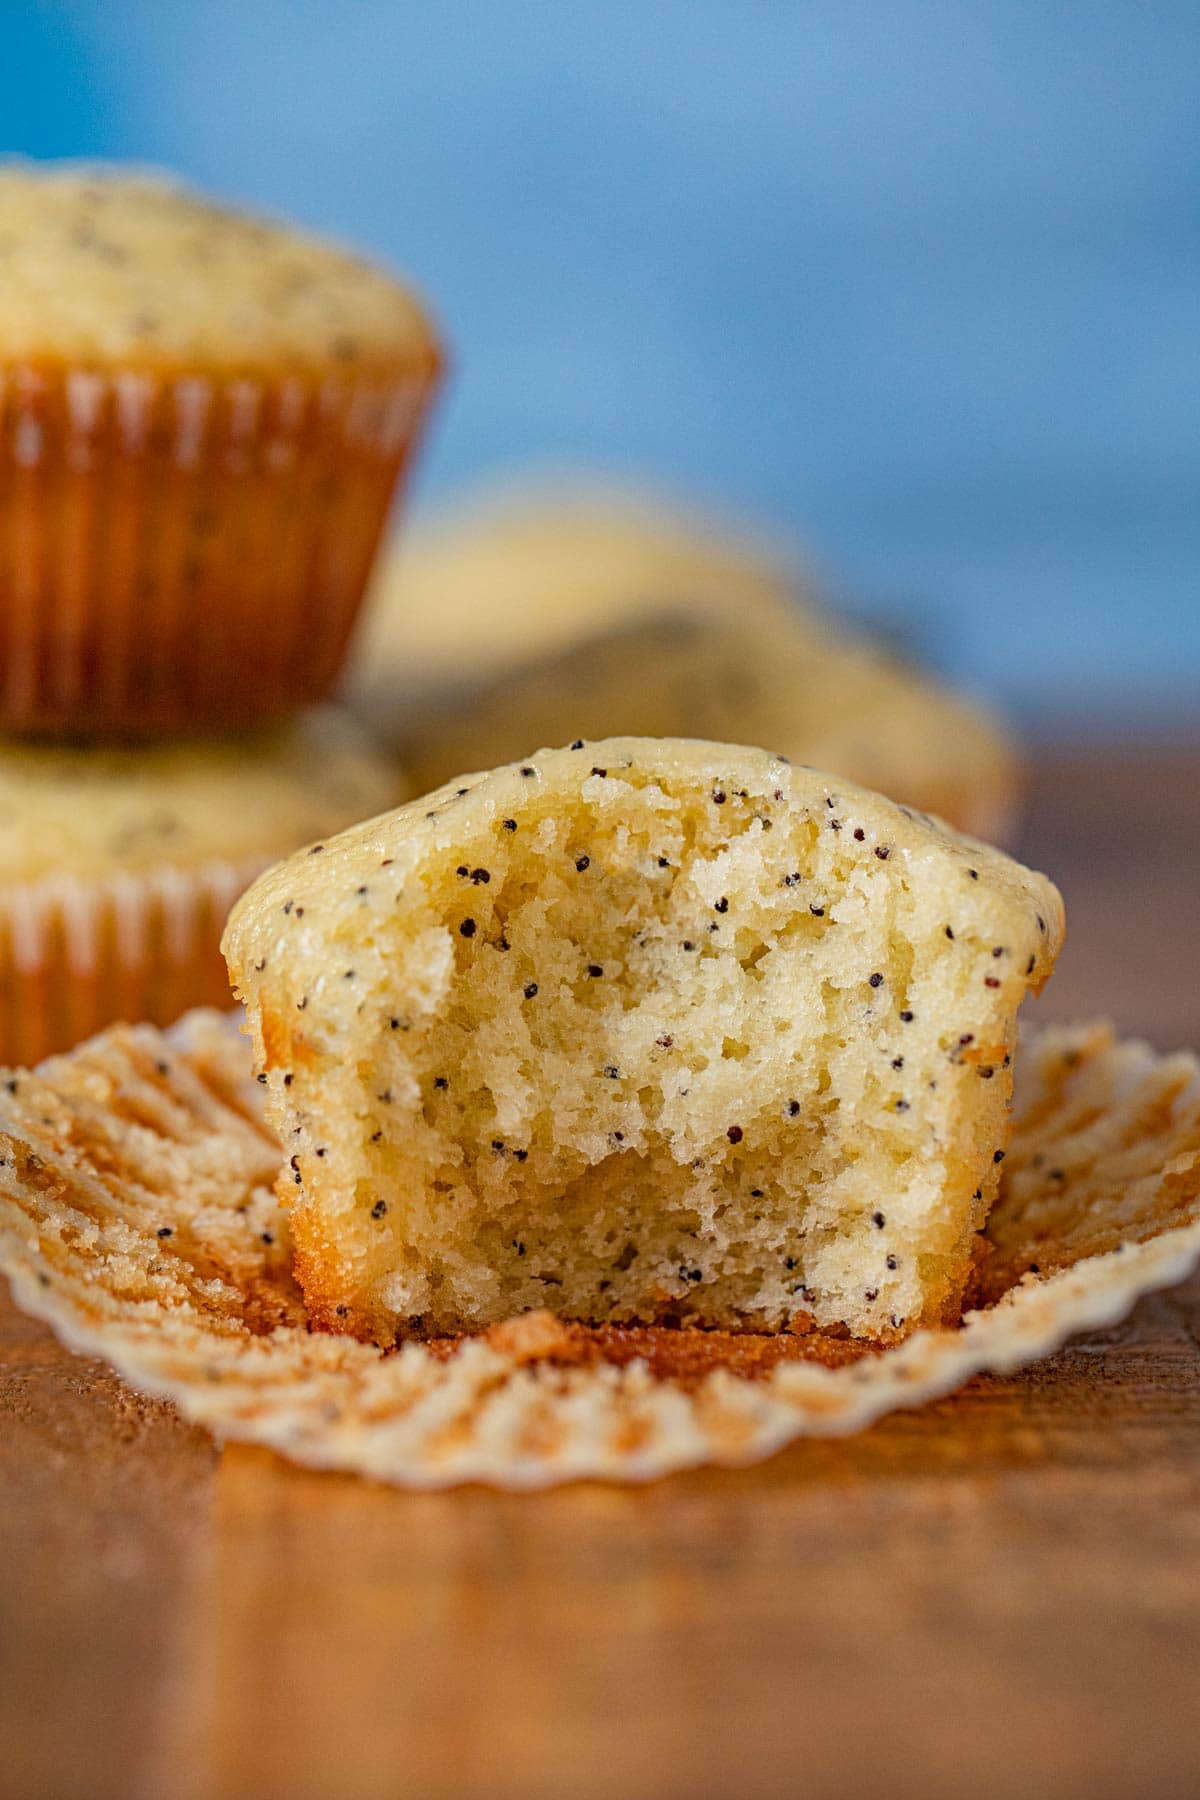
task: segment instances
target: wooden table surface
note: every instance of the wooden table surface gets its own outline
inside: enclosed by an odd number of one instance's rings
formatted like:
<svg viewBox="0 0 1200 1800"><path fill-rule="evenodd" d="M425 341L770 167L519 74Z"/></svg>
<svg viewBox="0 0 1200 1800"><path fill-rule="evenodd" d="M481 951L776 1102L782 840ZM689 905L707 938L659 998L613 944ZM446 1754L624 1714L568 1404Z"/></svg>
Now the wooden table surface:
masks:
<svg viewBox="0 0 1200 1800"><path fill-rule="evenodd" d="M0 1793L68 1799L396 1796L681 1796L1090 1796L1200 1795L1200 1284L1144 1302L1130 1321L1012 1379L978 1379L961 1395L843 1442L799 1444L757 1471L691 1473L639 1492L591 1485L527 1498L475 1490L420 1498L290 1468L264 1452L216 1449L163 1405L139 1400L101 1367L71 1357L40 1327L0 1305ZM1200 752L1166 746L1131 754L1125 745L1053 756L1034 794L1025 853L1057 876L1067 896L1071 938L1042 1014L1110 1014L1167 1047L1200 1039Z"/></svg>

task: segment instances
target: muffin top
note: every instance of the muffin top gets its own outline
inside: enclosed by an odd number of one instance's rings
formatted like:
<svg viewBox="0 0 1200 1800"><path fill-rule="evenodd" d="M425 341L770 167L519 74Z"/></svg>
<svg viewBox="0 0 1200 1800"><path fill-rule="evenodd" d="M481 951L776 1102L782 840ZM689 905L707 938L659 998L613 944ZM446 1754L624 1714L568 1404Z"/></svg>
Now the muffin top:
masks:
<svg viewBox="0 0 1200 1800"><path fill-rule="evenodd" d="M816 603L786 550L631 492L579 487L482 503L392 543L374 576L374 596L354 651L347 692L371 728L396 747L419 788L434 787L459 770L498 766L534 743L613 734L764 742L800 761L834 770L987 839L1008 834L1019 786L1016 756L1003 726L983 707L896 655L885 639L858 633Z"/></svg>
<svg viewBox="0 0 1200 1800"><path fill-rule="evenodd" d="M429 366L437 362L436 338L417 298L386 273L335 245L212 203L161 176L80 165L41 165L14 161L0 165L0 356L77 362L181 367L343 369L349 373L406 363Z"/></svg>
<svg viewBox="0 0 1200 1800"><path fill-rule="evenodd" d="M654 615L734 610L749 622L792 598L798 581L785 551L653 496L615 486L581 484L510 492L502 488L448 513L443 519L395 537L386 545L374 573L371 599L352 670L353 691L392 700L397 690L437 682L463 687L573 646L584 639Z"/></svg>
<svg viewBox="0 0 1200 1800"><path fill-rule="evenodd" d="M275 731L253 737L144 748L108 748L8 744L0 748L0 883L24 883L55 876L96 877L161 867L192 867L215 860L265 863L392 806L405 797L406 787L396 765L345 713L325 707Z"/></svg>

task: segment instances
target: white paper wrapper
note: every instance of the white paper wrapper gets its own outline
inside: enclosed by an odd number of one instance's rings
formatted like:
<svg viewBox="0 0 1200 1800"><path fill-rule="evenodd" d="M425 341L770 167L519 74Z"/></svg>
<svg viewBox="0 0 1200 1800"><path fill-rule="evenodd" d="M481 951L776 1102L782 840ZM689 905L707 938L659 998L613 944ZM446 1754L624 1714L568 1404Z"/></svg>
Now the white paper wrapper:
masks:
<svg viewBox="0 0 1200 1800"><path fill-rule="evenodd" d="M896 1349L864 1352L842 1340L586 1330L535 1313L458 1344L411 1344L393 1352L308 1330L272 1185L280 1154L262 1122L245 1046L222 1016L196 1013L170 1033L119 1027L40 1070L0 1082L0 1256L18 1301L80 1352L105 1356L135 1387L172 1398L185 1415L224 1437L266 1445L303 1464L361 1472L400 1485L429 1488L474 1481L525 1489L586 1477L639 1482L693 1465L752 1463L801 1435L852 1433L887 1412L946 1394L982 1370L1005 1371L1048 1354L1074 1332L1115 1323L1141 1294L1182 1280L1200 1259L1200 1070L1190 1056L1161 1057L1098 1026L1047 1033L1022 1046L1015 1133L979 1279L978 1305L957 1328L917 1333Z"/></svg>
<svg viewBox="0 0 1200 1800"><path fill-rule="evenodd" d="M119 1017L168 1024L193 1007L224 1002L229 981L218 944L230 906L271 860L263 857L234 861L211 859L193 867L164 865L144 870L116 871L83 879L64 873L0 888L0 1061L28 1065L84 1039Z"/></svg>

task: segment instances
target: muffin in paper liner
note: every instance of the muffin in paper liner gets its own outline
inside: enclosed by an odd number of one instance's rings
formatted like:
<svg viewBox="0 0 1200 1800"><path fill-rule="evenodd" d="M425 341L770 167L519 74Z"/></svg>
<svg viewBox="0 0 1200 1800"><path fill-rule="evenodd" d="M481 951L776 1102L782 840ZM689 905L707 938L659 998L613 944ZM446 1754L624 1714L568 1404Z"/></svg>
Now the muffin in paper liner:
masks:
<svg viewBox="0 0 1200 1800"><path fill-rule="evenodd" d="M1012 842L1024 780L1014 742L991 710L899 656L885 638L853 631L824 609L791 556L764 539L633 493L584 488L496 497L404 535L384 548L348 670L347 695L375 731L396 745L418 789L434 788L460 770L490 768L521 756L530 746L620 735L694 737L759 743L888 794L987 841Z"/></svg>
<svg viewBox="0 0 1200 1800"><path fill-rule="evenodd" d="M1115 1323L1140 1295L1183 1279L1200 1259L1200 1069L1190 1055L1162 1057L1100 1025L1048 1031L1023 1046L1014 1137L980 1268L975 1305L956 1328L919 1331L896 1348L872 1351L843 1338L739 1335L658 1328L592 1330L533 1312L469 1340L410 1341L395 1352L310 1330L291 1273L287 1228L272 1192L280 1151L263 1124L247 1049L227 1018L196 1012L167 1035L146 1027L114 1029L34 1073L14 1072L0 1087L0 1257L18 1302L78 1351L106 1357L134 1386L173 1399L183 1414L224 1438L263 1444L302 1464L353 1471L405 1486L434 1488L472 1481L525 1489L586 1477L639 1482L690 1466L755 1462L800 1436L856 1432L886 1412L948 1393L982 1370L1006 1371L1050 1353L1074 1331Z"/></svg>
<svg viewBox="0 0 1200 1800"><path fill-rule="evenodd" d="M301 710L327 695L336 681L393 494L415 450L441 367L437 340L413 297L388 277L331 246L208 204L161 179L0 166L0 227L8 243L0 308L0 727L21 733L84 732L114 736L257 724Z"/></svg>
<svg viewBox="0 0 1200 1800"><path fill-rule="evenodd" d="M736 744L638 738L578 741L451 784L274 866L235 906L222 942L234 991L245 1006L268 1119L289 1150L284 1185L299 1277L314 1325L392 1344L397 1331L473 1332L537 1306L599 1322L683 1321L718 1329L778 1331L802 1311L811 1325L884 1341L959 1313L977 1231L994 1200L1007 1140L1018 1009L1050 976L1063 936L1063 901L1047 877L841 778Z"/></svg>
<svg viewBox="0 0 1200 1800"><path fill-rule="evenodd" d="M17 744L0 747L0 1060L28 1064L72 1045L119 1018L166 1025L197 1005L229 1006L229 982L218 944L230 905L271 862L303 843L402 799L406 784L390 756L372 743L349 716L327 707L274 731L223 741L105 749Z"/></svg>

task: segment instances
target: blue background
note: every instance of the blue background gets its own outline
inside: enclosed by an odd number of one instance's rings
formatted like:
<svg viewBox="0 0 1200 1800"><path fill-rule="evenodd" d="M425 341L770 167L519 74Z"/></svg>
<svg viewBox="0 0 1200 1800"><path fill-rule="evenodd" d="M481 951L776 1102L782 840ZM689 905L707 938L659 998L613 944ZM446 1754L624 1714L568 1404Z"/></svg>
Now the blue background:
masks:
<svg viewBox="0 0 1200 1800"><path fill-rule="evenodd" d="M512 4L99 0L5 8L0 113L9 151L140 159L169 166L211 189L339 234L393 261L430 295L456 350L457 372L421 477L422 507L489 473L531 462L655 476L794 532L856 609L891 618L951 670L1037 719L1194 715L1200 663L1200 4L1007 3L789 4L755 0Z"/></svg>

